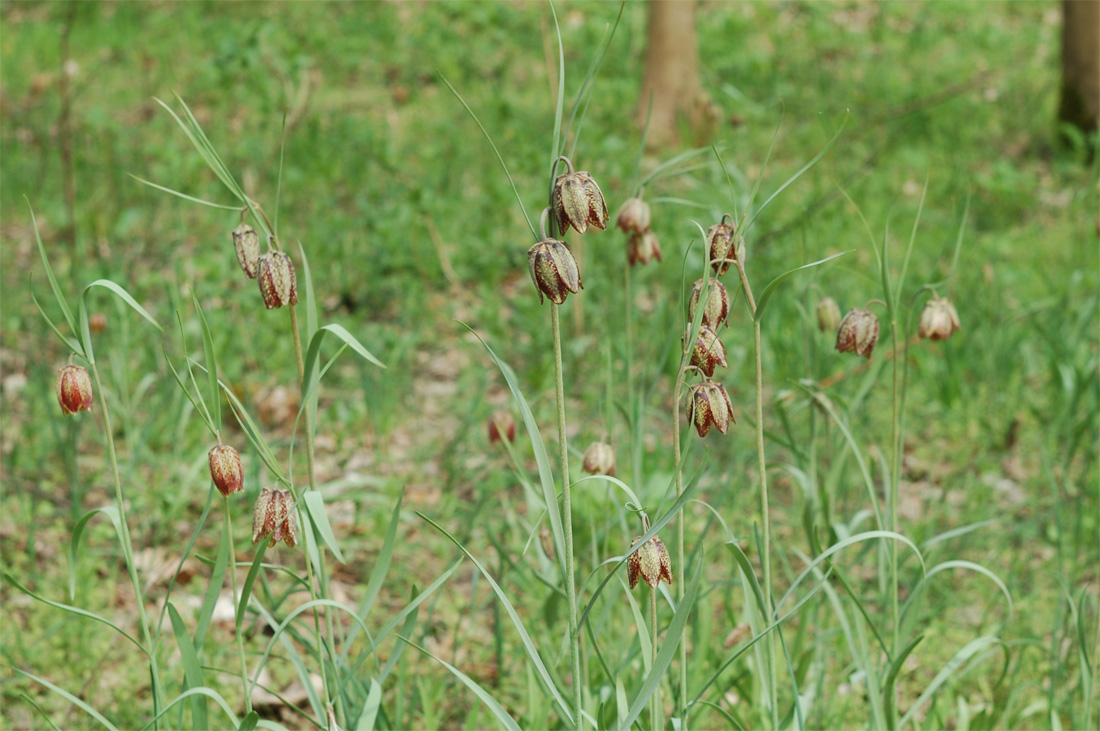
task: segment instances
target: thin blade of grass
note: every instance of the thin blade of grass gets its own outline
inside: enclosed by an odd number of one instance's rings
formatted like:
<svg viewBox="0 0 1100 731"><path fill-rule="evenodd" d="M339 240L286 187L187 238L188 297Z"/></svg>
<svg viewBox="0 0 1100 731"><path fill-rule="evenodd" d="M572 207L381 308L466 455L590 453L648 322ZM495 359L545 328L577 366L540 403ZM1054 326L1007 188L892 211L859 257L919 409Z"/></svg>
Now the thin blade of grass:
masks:
<svg viewBox="0 0 1100 731"><path fill-rule="evenodd" d="M245 580L242 585L235 616L235 631L239 633L241 628L252 593L252 589L263 562L263 558L269 543L267 540L261 540L257 547L255 556Z"/></svg>
<svg viewBox="0 0 1100 731"><path fill-rule="evenodd" d="M773 279L766 286L757 302L757 307L755 315L755 320L760 321L765 307L781 282L790 276L800 271L819 266L840 257L845 255L850 252L841 252L787 271Z"/></svg>
<svg viewBox="0 0 1100 731"><path fill-rule="evenodd" d="M1008 647L999 638L991 636L983 636L973 640L960 649L936 675L928 686L898 722L898 729L903 728L929 699L962 667L975 657L992 647L999 646L1005 654L1007 664L1010 655ZM982 655L979 660L983 659L988 655Z"/></svg>
<svg viewBox="0 0 1100 731"><path fill-rule="evenodd" d="M195 696L201 695L214 700L226 717L232 721L234 729L239 729L237 716L224 698L216 691L208 687L203 686L186 690L166 705L144 728L148 728L154 724L176 705Z"/></svg>
<svg viewBox="0 0 1100 731"><path fill-rule="evenodd" d="M890 663L883 681L883 694L886 718L896 718L897 693L895 691L897 677L906 659L923 639L925 635L921 634L912 640L894 656Z"/></svg>
<svg viewBox="0 0 1100 731"><path fill-rule="evenodd" d="M850 113L846 112L844 120L833 136L817 155L813 158L786 181L774 192L765 201L755 212L743 229L748 229L768 204L806 172L814 166L828 151L840 136L849 118ZM751 205L751 198L755 196L756 191L763 176L763 168L752 197L750 195L750 207ZM768 151L770 157L771 149ZM775 141L773 137L773 146ZM766 159L765 168L767 163Z"/></svg>
<svg viewBox="0 0 1100 731"><path fill-rule="evenodd" d="M91 289L95 287L99 287L104 288L113 293L140 315L153 325L163 334L164 330L152 315L147 312L125 289L111 280L103 279L99 279L86 286L83 291L81 305L86 307L86 299Z"/></svg>
<svg viewBox="0 0 1100 731"><path fill-rule="evenodd" d="M904 618L914 599L934 575L952 569L960 569L972 571L989 578L997 587L1006 600L1010 615L1014 610L1014 602L1007 586L993 571L979 564L965 560L949 560L936 565L928 571L910 592L908 597L900 612L900 616Z"/></svg>
<svg viewBox="0 0 1100 731"><path fill-rule="evenodd" d="M433 654L425 648L406 638L399 636L400 640L410 645L428 657L439 663L449 670L457 679L465 685L481 700L503 727L511 731L520 731L520 727L496 700L478 684L457 668Z"/></svg>
<svg viewBox="0 0 1100 731"><path fill-rule="evenodd" d="M195 647L201 648L218 599L223 587L231 550L228 532L223 529L214 565L212 569L206 594L198 615L194 637L194 643Z"/></svg>
<svg viewBox="0 0 1100 731"><path fill-rule="evenodd" d="M552 694L568 723L573 723L571 710L554 683L522 621L506 594L482 563L453 536L443 528L422 513L418 512L416 514L450 540L479 570L489 583L508 614L521 639L528 656L535 667L545 687Z"/></svg>
<svg viewBox="0 0 1100 731"><path fill-rule="evenodd" d="M41 239L35 215L28 198L24 196L29 210L38 249L54 296L70 328L74 335L78 333L76 322L49 262L44 245Z"/></svg>
<svg viewBox="0 0 1100 731"><path fill-rule="evenodd" d="M192 289L192 300L198 316L201 330L211 399L212 413L207 412L216 429L220 434L221 422L220 391L218 387L218 364L213 339L208 322L196 295ZM182 335L182 322L181 324L181 337Z"/></svg>
<svg viewBox="0 0 1100 731"><path fill-rule="evenodd" d="M398 643L394 648L381 672L378 682L384 684L389 676L392 672L403 653L405 648L405 643ZM419 611L419 604L415 609L409 613L398 637L411 636L415 628L417 622ZM413 586L410 604L415 601L418 593L415 586Z"/></svg>
<svg viewBox="0 0 1100 731"><path fill-rule="evenodd" d="M78 342L63 334L48 316L37 299L33 292L32 284L27 286L31 293L32 300L38 311L52 331L59 337L67 348L74 353L82 354L82 347Z"/></svg>
<svg viewBox="0 0 1100 731"><path fill-rule="evenodd" d="M241 206L226 205L215 203L191 196L167 187L159 185L130 173L125 173L132 178L142 184L191 202L218 209L237 211L241 211Z"/></svg>
<svg viewBox="0 0 1100 731"><path fill-rule="evenodd" d="M72 694L49 681L25 671L17 667L12 667L12 669L31 680L44 686L64 698L72 704L84 711L103 726L112 731L120 731L112 723L84 701Z"/></svg>
<svg viewBox="0 0 1100 731"><path fill-rule="evenodd" d="M363 709L359 716L356 726L356 731L373 731L378 712L381 705L382 693L381 685L376 680L372 679L366 700L364 704Z"/></svg>
<svg viewBox="0 0 1100 731"><path fill-rule="evenodd" d="M172 602L167 602L167 609L176 639L184 672L184 690L205 687L202 670L194 645L181 616ZM208 717L206 698L196 695L191 699L192 721L195 728L203 729L210 727Z"/></svg>
<svg viewBox="0 0 1100 731"><path fill-rule="evenodd" d="M320 533L323 540L338 561L342 564L346 563L330 524L325 510L323 494L315 490L309 490L302 496L311 521Z"/></svg>
<svg viewBox="0 0 1100 731"><path fill-rule="evenodd" d="M365 621L371 609L390 567L397 530L400 520L400 513L405 493L404 487L400 493L393 509L387 532L374 564L361 601L359 606L358 615L361 620ZM346 658L348 651L357 635L359 625L354 625L349 631L342 656Z"/></svg>
<svg viewBox="0 0 1100 731"><path fill-rule="evenodd" d="M631 704L627 717L620 729L627 731L646 707L676 653L684 629L698 594L702 566L698 564L683 600L678 607L666 631L664 640L652 667Z"/></svg>
<svg viewBox="0 0 1100 731"><path fill-rule="evenodd" d="M109 505L88 512L75 524L71 534L68 546L69 578L69 599L75 603L76 566L79 555L80 541L83 532L89 520L99 513L106 515L111 522L120 541L122 537L121 519L117 506Z"/></svg>

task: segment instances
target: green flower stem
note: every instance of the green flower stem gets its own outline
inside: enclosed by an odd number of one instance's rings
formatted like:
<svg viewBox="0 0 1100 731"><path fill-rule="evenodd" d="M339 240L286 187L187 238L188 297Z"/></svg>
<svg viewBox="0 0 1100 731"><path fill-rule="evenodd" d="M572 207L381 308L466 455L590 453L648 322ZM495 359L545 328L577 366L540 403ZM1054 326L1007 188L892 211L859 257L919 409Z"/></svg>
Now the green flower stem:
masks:
<svg viewBox="0 0 1100 731"><path fill-rule="evenodd" d="M94 380L102 411L108 451L115 485L115 497L119 512L120 526L120 538L127 570L134 592L147 655L150 664L154 696L154 707L159 711L163 706L163 700L155 647L151 637L148 618L136 568L131 537L129 531L120 473L107 401L95 360L90 357L89 366Z"/></svg>
<svg viewBox="0 0 1100 731"><path fill-rule="evenodd" d="M651 658L654 665L656 664L658 649L657 599L657 590L655 587L651 589L651 613L652 639ZM658 685L652 696L652 729L658 729L663 728L660 718L660 686Z"/></svg>
<svg viewBox="0 0 1100 731"><path fill-rule="evenodd" d="M756 316L757 310L755 300L741 259L736 257L735 262L745 296L754 320L754 341L756 384L756 435L758 458L758 466L761 488L761 520L763 536L763 547L761 559L763 578L762 587L765 609L765 624L770 623L772 615L772 591L770 549L770 525L766 459L764 443L763 414L763 377L761 325ZM769 664L769 700L772 728L779 729L777 676L777 656L773 631L765 639Z"/></svg>
<svg viewBox="0 0 1100 731"><path fill-rule="evenodd" d="M900 371L901 363L906 357L906 344L898 339L898 326L895 312L891 308L891 335L894 346L898 351L893 359L893 413L892 418L893 442L891 476L889 488L890 516L890 530L894 533L898 533L898 510L900 469L902 445L901 422L901 384ZM893 637L891 652L896 654L900 646L900 620L898 596L898 541L890 541L891 570L890 597ZM891 729L896 729L898 724L898 714L897 703L888 703L892 711L891 718L887 719Z"/></svg>
<svg viewBox="0 0 1100 731"><path fill-rule="evenodd" d="M680 433L680 394L683 387L689 350L685 342L686 350L682 356L674 392L673 444L674 450L674 469L676 477L677 499L683 494L681 438ZM684 519L684 509L677 514L677 539L676 543L677 553L675 571L677 575L677 607L683 600L686 589L685 579L686 569L685 562ZM679 649L680 661L680 700L683 705L681 711L682 727L685 731L688 727L687 690L687 659L686 654L687 624L681 634Z"/></svg>
<svg viewBox="0 0 1100 731"><path fill-rule="evenodd" d="M236 571L237 567L232 528L232 524L227 495L223 499L224 527L228 536L230 555L229 571L230 573L233 602L235 608L239 606L239 598ZM250 694L248 688L248 677L242 633L236 632L236 641L241 669L241 676L244 694L246 714L252 711Z"/></svg>
<svg viewBox="0 0 1100 731"><path fill-rule="evenodd" d="M563 491L563 518L565 537L565 556L566 586L570 635L570 649L574 703L574 722L578 731L583 729L582 679L581 675L577 610L574 561L574 550L571 505L571 495L567 444L564 387L559 316L559 306L551 302L551 312L556 381L556 394Z"/></svg>
<svg viewBox="0 0 1100 731"><path fill-rule="evenodd" d="M305 390L303 353L295 305L290 305L289 310L299 381L301 397L305 405L306 394ZM306 404L303 413L303 420L306 437L307 467L309 488L315 490L316 486L314 468L314 450L312 422L309 408ZM319 641L318 652L326 706L331 704L328 676L325 667L323 647ZM306 550L306 561L308 581L312 599L319 598L312 568L312 562ZM335 647L331 612L325 612L326 634L329 648ZM320 560L320 591L323 596L329 596L324 560ZM314 607L312 611L317 635L320 640L321 633L318 609ZM302 526L313 525L302 520L303 512L299 506L299 520ZM318 555L322 557L322 548L317 546ZM295 494L294 499L297 504L299 495ZM344 710L341 701L340 710Z"/></svg>
<svg viewBox="0 0 1100 731"><path fill-rule="evenodd" d="M631 267L628 263L624 268L625 318L625 358L628 402L630 409L630 428L632 481L636 487L640 485L641 475L641 451L639 447L639 440L635 439L636 433L641 429L635 417L638 413L635 402L634 378L633 369L632 301L631 286Z"/></svg>

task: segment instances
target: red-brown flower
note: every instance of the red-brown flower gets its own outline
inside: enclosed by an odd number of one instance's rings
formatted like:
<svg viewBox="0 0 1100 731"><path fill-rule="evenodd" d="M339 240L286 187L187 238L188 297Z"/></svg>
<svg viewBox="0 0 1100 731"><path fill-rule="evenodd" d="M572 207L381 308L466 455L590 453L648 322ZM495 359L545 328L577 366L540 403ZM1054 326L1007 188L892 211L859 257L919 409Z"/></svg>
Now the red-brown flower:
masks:
<svg viewBox="0 0 1100 731"><path fill-rule="evenodd" d="M838 329L837 333L836 350L840 352L851 352L869 359L879 336L879 322L876 316L867 309L859 308L854 308L845 316Z"/></svg>
<svg viewBox="0 0 1100 731"><path fill-rule="evenodd" d="M651 587L655 589L662 580L671 585L673 580L670 555L667 549L659 537L654 536L628 558L628 575L630 588L634 590L640 577ZM632 541L631 548L638 544L642 537L638 536Z"/></svg>
<svg viewBox="0 0 1100 731"><path fill-rule="evenodd" d="M61 408L65 414L72 414L82 411L91 411L93 403L93 389L91 377L85 368L74 365L68 365L58 371L56 387L57 395Z"/></svg>
<svg viewBox="0 0 1100 731"><path fill-rule="evenodd" d="M270 251L259 258L258 280L265 305L268 309L281 307L287 305L296 305L298 301L296 290L296 274L291 259L286 253L275 251Z"/></svg>
<svg viewBox="0 0 1100 731"><path fill-rule="evenodd" d="M231 446L219 443L208 452L209 467L212 480L221 494L226 497L233 493L243 490L243 472L239 453Z"/></svg>
<svg viewBox="0 0 1100 731"><path fill-rule="evenodd" d="M551 205L561 236L570 226L583 235L591 225L604 231L609 217L604 197L598 185L587 171L571 171L557 177L551 200Z"/></svg>
<svg viewBox="0 0 1100 731"><path fill-rule="evenodd" d="M555 304L562 304L570 292L575 294L583 287L575 258L569 246L563 241L551 239L544 239L530 248L528 253L530 274L540 296L540 304L545 294Z"/></svg>
<svg viewBox="0 0 1100 731"><path fill-rule="evenodd" d="M728 291L722 283L716 279L712 279L710 282L701 322L712 329L716 329L722 323L728 324L727 320L730 306ZM695 282L689 302L689 319L694 321L696 309L700 301L705 283L702 278Z"/></svg>
<svg viewBox="0 0 1100 731"><path fill-rule="evenodd" d="M726 352L724 346L717 334L712 328L702 324L691 348L691 357L690 364L696 367L708 377L712 377L716 366L727 367ZM689 329L688 335L690 335L690 324Z"/></svg>
<svg viewBox="0 0 1100 731"><path fill-rule="evenodd" d="M712 267L719 277L727 272L738 254L735 244L736 240L736 226L731 222L724 221L711 227L708 231L707 236L709 255Z"/></svg>
<svg viewBox="0 0 1100 731"><path fill-rule="evenodd" d="M500 442L505 439L510 442L514 442L516 433L516 423L512 414L507 411L496 411L492 416L488 425L488 432L490 443Z"/></svg>
<svg viewBox="0 0 1100 731"><path fill-rule="evenodd" d="M639 264L645 265L655 258L659 263L662 259L662 255L658 239L652 231L647 231L640 233L634 233L629 236L627 244L627 255L628 263L632 266Z"/></svg>
<svg viewBox="0 0 1100 731"><path fill-rule="evenodd" d="M297 544L297 527L293 500L290 491L264 487L254 507L253 520L253 543L255 544L266 538L270 538L269 546L273 546L282 539L290 548Z"/></svg>
<svg viewBox="0 0 1100 731"><path fill-rule="evenodd" d="M626 200L617 218L617 226L625 233L643 233L649 230L651 221L651 213L649 205L643 200L637 197Z"/></svg>
<svg viewBox="0 0 1100 731"><path fill-rule="evenodd" d="M255 279L258 273L260 256L260 246L259 237L253 227L245 223L241 223L232 233L232 237L238 262L247 277L251 279Z"/></svg>
<svg viewBox="0 0 1100 731"><path fill-rule="evenodd" d="M720 384L713 381L707 380L693 386L690 393L692 401L691 418L700 437L705 437L712 425L722 434L727 433L730 423L735 423L732 406L726 389Z"/></svg>

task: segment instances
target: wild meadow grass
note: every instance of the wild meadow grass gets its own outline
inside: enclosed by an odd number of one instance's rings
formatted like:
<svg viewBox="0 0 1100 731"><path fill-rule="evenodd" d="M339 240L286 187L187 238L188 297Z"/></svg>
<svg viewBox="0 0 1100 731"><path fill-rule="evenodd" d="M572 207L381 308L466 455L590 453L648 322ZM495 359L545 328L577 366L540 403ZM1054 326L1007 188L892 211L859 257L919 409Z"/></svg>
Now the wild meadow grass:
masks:
<svg viewBox="0 0 1100 731"><path fill-rule="evenodd" d="M2 121L3 519L2 715L4 728L1088 728L1100 723L1100 535L1097 169L1087 149L1054 146L1058 8L1050 3L898 4L758 3L699 7L703 84L714 106L710 129L684 132L679 148L647 151L633 121L646 30L640 5L449 3L429 4L5 4ZM276 269L265 292L240 269L230 231L249 223L271 267L293 262L297 305ZM585 228L558 217L553 194L563 172L585 170L606 200L607 221L583 183ZM221 443L240 453L242 492L211 482L209 451ZM624 202L639 197L649 206L651 245L615 227ZM723 285L729 301L725 317L689 304L697 280L701 302ZM72 169L58 155L64 95L71 109ZM818 304L828 297L857 319L819 324ZM566 241L580 281L562 277L563 248L543 241ZM729 222L729 245L711 246L715 225ZM956 330L939 297L958 310Z"/></svg>

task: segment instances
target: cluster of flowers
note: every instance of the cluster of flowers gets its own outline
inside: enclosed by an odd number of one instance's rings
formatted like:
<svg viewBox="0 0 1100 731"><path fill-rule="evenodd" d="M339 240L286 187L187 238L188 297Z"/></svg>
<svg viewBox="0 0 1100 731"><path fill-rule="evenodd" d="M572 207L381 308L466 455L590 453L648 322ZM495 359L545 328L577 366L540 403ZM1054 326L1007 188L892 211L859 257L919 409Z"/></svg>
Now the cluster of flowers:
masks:
<svg viewBox="0 0 1100 731"><path fill-rule="evenodd" d="M717 333L718 326L728 323L730 301L728 291L718 278L726 273L735 262L744 262L744 239L738 235L735 224L724 216L721 221L710 228L707 234L709 258L716 277L709 282L701 278L695 282L689 302L689 320L694 321L698 307L702 304L701 325L692 343L690 365L703 374L705 379L691 387L691 418L700 437L705 437L713 425L722 434L727 433L730 423L735 423L732 406L728 393L722 384L711 380L717 366L727 367L726 351ZM685 338L691 338L690 325Z"/></svg>
<svg viewBox="0 0 1100 731"><path fill-rule="evenodd" d="M651 213L649 205L639 197L632 197L625 202L617 218L616 224L624 233L628 234L627 247L627 260L630 266L640 264L644 265L655 259L659 262L663 259L657 236L650 230L651 218Z"/></svg>
<svg viewBox="0 0 1100 731"><path fill-rule="evenodd" d="M824 297L817 302L816 311L819 329L823 332L837 332L836 350L840 352L851 352L869 359L878 339L880 327L878 319L868 308L854 308L841 319L839 305L830 297ZM937 341L946 340L961 327L957 311L949 300L934 294L926 304L920 318L918 332L919 338Z"/></svg>

